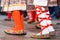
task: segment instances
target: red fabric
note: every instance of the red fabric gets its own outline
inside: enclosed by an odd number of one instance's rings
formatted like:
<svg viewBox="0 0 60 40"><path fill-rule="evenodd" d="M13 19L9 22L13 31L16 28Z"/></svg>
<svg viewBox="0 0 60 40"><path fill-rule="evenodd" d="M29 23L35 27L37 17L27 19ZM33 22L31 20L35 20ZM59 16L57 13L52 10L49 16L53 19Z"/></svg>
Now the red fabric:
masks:
<svg viewBox="0 0 60 40"><path fill-rule="evenodd" d="M35 21L35 18L36 12L32 10L30 10L30 12L29 16L32 16L29 18L33 18L29 20Z"/></svg>
<svg viewBox="0 0 60 40"><path fill-rule="evenodd" d="M11 19L11 13L9 12L7 13L8 19Z"/></svg>

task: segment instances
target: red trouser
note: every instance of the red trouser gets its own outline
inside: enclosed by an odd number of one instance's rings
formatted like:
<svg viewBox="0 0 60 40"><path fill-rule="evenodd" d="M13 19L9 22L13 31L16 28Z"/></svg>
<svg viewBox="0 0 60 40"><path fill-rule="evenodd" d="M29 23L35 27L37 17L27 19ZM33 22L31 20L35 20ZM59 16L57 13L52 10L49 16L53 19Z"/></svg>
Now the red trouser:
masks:
<svg viewBox="0 0 60 40"><path fill-rule="evenodd" d="M35 21L35 17L36 13L34 10L30 10L28 16L29 14L29 20Z"/></svg>

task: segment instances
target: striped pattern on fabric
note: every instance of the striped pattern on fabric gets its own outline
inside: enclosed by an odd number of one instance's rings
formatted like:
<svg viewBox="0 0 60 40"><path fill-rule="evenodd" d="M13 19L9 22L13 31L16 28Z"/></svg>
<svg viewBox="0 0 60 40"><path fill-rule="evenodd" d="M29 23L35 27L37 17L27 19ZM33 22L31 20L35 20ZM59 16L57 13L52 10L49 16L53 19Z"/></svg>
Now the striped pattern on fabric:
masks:
<svg viewBox="0 0 60 40"><path fill-rule="evenodd" d="M1 5L3 7L3 11L8 11L19 10L26 10L26 0L2 0Z"/></svg>

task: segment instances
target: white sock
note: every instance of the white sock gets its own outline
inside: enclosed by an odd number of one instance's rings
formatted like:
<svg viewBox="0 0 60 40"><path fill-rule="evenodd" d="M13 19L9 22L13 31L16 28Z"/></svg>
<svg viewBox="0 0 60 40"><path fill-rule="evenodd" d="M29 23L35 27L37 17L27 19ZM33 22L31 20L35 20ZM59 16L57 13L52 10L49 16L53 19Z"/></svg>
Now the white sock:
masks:
<svg viewBox="0 0 60 40"><path fill-rule="evenodd" d="M49 26L48 28L49 32L51 32L55 31L53 27L54 26Z"/></svg>
<svg viewBox="0 0 60 40"><path fill-rule="evenodd" d="M55 31L53 27L54 26L49 26L48 28L49 32L51 32ZM52 24L52 21L51 20L47 20L47 24Z"/></svg>
<svg viewBox="0 0 60 40"><path fill-rule="evenodd" d="M42 35L49 34L49 32L48 28L46 28L42 31ZM37 35L41 35L41 32L37 34Z"/></svg>

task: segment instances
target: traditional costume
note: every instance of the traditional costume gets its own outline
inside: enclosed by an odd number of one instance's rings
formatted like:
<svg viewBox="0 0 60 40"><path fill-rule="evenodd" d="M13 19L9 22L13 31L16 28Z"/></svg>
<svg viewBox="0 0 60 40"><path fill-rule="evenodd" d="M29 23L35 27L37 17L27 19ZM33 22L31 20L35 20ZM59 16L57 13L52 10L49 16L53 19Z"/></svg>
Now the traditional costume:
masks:
<svg viewBox="0 0 60 40"><path fill-rule="evenodd" d="M53 31L55 31L52 24L50 14L47 6L48 2L48 0L34 0L34 2L33 2L36 8L36 13L38 18L39 24L41 27L41 29L42 31L38 33L37 34L32 36L32 38L50 38L51 36L49 35L55 35L55 32Z"/></svg>
<svg viewBox="0 0 60 40"><path fill-rule="evenodd" d="M9 12L13 13L12 14L12 17L14 21L15 26L11 29L5 30L6 33L11 34L26 34L24 31L24 15L22 11L22 10L26 10L26 1L24 0L9 0L11 1L7 0L2 0L2 2L1 6L3 7L2 11ZM9 6L8 4L9 1Z"/></svg>

